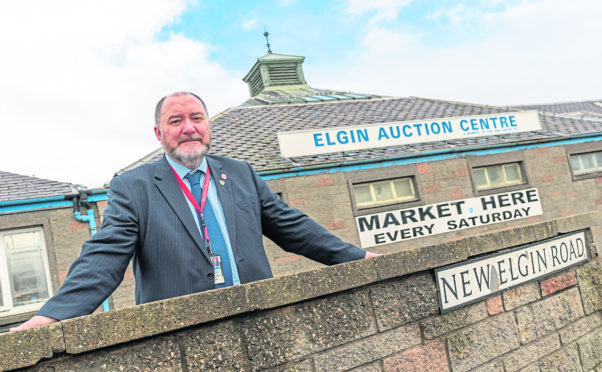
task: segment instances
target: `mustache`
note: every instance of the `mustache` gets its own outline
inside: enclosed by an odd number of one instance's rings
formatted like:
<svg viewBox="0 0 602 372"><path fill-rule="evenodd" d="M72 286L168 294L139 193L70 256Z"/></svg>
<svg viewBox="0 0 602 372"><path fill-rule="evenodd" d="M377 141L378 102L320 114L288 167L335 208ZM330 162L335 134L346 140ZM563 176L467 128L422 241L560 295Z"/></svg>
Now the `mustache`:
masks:
<svg viewBox="0 0 602 372"><path fill-rule="evenodd" d="M198 141L202 143L203 142L203 138L199 136L186 136L188 137L183 137L178 140L178 145L179 145L185 142L192 141Z"/></svg>

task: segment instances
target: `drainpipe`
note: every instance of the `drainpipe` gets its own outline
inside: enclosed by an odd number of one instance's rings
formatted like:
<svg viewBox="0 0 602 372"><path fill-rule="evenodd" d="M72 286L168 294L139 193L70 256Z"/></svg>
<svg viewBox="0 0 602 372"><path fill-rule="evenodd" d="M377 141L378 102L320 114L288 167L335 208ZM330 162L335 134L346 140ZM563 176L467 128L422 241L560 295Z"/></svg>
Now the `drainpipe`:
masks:
<svg viewBox="0 0 602 372"><path fill-rule="evenodd" d="M88 195L86 191L82 190L78 196L74 200L74 215L75 219L81 222L88 222L90 227L91 236L93 237L97 231L97 226L95 220L95 216L94 211L91 205L88 201ZM75 203L79 197L79 204L85 207L87 211L87 215L82 215Z"/></svg>
<svg viewBox="0 0 602 372"><path fill-rule="evenodd" d="M79 190L79 194L72 194L64 196L67 199L71 197L73 201L74 217L77 221L84 222L88 222L90 230L91 236L93 238L97 230L97 226L95 220L95 215L94 210L88 200L88 194L92 194L90 190ZM103 301L102 307L104 312L108 312L110 310L109 305L108 298ZM78 208L80 204L86 208L86 214L82 215Z"/></svg>

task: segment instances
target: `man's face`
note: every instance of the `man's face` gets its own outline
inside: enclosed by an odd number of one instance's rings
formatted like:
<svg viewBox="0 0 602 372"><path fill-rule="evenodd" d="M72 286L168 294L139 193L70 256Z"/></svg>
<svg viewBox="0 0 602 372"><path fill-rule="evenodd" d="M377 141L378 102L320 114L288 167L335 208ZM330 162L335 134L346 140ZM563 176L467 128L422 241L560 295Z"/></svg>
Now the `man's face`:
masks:
<svg viewBox="0 0 602 372"><path fill-rule="evenodd" d="M204 157L207 153L210 147L211 138L210 131L210 121L206 111L200 101L191 95L184 94L166 98L161 109L160 124L160 128L155 126L154 129L156 137L161 143L164 150L171 158L179 163L184 165L191 169L198 167Z"/></svg>

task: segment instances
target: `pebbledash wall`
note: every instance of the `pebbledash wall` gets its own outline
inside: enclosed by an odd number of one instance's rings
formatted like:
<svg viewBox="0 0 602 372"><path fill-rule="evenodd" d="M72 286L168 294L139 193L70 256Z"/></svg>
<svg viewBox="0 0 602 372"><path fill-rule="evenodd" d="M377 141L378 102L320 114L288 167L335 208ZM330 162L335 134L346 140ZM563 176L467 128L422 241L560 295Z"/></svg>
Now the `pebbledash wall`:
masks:
<svg viewBox="0 0 602 372"><path fill-rule="evenodd" d="M350 370L363 371L597 371L602 368L602 268L590 227L599 223L596 212L529 224L435 245L257 282L64 321L47 327L0 335L1 370L23 368L34 371L134 370L223 370L322 371ZM581 263L441 315L434 273L435 269L549 240L561 239L574 231L582 234L588 259Z"/></svg>

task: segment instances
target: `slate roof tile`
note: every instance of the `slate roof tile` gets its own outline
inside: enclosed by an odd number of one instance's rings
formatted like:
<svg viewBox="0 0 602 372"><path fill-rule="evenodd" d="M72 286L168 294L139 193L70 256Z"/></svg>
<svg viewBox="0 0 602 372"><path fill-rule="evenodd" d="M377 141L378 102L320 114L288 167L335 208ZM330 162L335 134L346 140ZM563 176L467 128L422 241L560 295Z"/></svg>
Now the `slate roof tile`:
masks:
<svg viewBox="0 0 602 372"><path fill-rule="evenodd" d="M73 189L71 184L17 174L8 172L0 171L0 201L6 201L21 200L57 196L71 194Z"/></svg>
<svg viewBox="0 0 602 372"><path fill-rule="evenodd" d="M236 107L225 111L212 120L212 153L250 162L258 172L282 172L299 167L335 165L344 162L381 159L396 156L410 156L430 152L454 149L483 148L511 143L538 142L590 134L602 134L602 122L566 118L540 113L542 127L540 131L427 143L313 156L306 156L287 159L280 156L276 132L306 129L312 129L398 121L417 120L459 116L478 115L525 110L532 107L505 107L480 105L412 97L402 98L387 98L293 105L281 105L246 107ZM143 163L157 160L164 154L161 148L119 172L120 173Z"/></svg>
<svg viewBox="0 0 602 372"><path fill-rule="evenodd" d="M571 102L567 102L544 104L521 105L513 107L525 110L530 109L546 112L555 113L559 113L588 112L594 113L602 115L602 99L600 100L585 101Z"/></svg>

